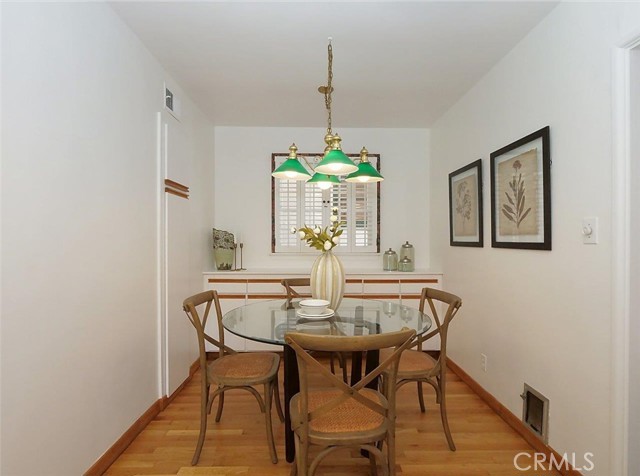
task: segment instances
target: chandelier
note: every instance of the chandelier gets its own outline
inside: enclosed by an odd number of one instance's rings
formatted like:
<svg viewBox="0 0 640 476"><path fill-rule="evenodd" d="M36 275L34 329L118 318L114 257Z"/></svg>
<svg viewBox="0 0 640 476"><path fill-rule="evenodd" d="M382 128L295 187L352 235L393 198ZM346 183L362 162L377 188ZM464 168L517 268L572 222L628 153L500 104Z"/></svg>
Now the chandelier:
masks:
<svg viewBox="0 0 640 476"><path fill-rule="evenodd" d="M317 184L321 189L327 189L336 184L340 183L338 176L346 176L344 181L361 183L378 182L385 180L369 161L367 149L363 146L357 166L341 149L341 137L332 131L332 117L331 110L333 86L333 51L330 36L328 44L328 74L327 85L319 86L318 91L324 96L327 113L327 130L324 140L326 145L322 157L318 159L318 163L313 166L304 158L307 167L314 171L313 177L300 162L297 153L298 149L294 142L289 148L289 156L271 175L278 179L299 180Z"/></svg>

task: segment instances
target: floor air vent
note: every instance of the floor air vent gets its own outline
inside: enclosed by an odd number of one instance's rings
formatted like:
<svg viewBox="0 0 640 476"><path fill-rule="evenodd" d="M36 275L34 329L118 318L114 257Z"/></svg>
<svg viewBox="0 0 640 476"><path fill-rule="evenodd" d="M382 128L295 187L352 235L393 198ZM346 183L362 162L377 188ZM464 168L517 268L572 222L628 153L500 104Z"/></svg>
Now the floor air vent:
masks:
<svg viewBox="0 0 640 476"><path fill-rule="evenodd" d="M548 426L549 404L549 399L525 383L524 386L524 391L521 396L523 400L523 408L522 419L525 425L542 440L545 444L548 443Z"/></svg>

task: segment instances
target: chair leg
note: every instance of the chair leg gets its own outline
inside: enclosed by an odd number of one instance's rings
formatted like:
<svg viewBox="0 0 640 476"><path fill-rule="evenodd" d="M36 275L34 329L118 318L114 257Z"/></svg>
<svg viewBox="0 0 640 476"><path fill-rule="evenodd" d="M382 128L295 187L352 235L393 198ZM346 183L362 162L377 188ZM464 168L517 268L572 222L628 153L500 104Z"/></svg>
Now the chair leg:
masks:
<svg viewBox="0 0 640 476"><path fill-rule="evenodd" d="M369 457L370 468L370 472L371 476L376 476L378 475L377 468L376 460L374 455L373 452L369 452L368 458Z"/></svg>
<svg viewBox="0 0 640 476"><path fill-rule="evenodd" d="M332 352L330 355L330 369L332 374L336 374L335 373L334 353Z"/></svg>
<svg viewBox="0 0 640 476"><path fill-rule="evenodd" d="M420 408L422 413L425 413L425 407L423 393L423 387L422 382L418 381L417 384L417 390Z"/></svg>
<svg viewBox="0 0 640 476"><path fill-rule="evenodd" d="M201 413L200 430L198 439L196 447L193 458L192 457L191 465L195 465L198 463L204 442L206 433L207 417L208 389L210 388L207 386L202 388L201 395Z"/></svg>
<svg viewBox="0 0 640 476"><path fill-rule="evenodd" d="M219 422L222 414L224 403L224 392L221 392L218 397L218 406L216 415L215 420L215 422Z"/></svg>
<svg viewBox="0 0 640 476"><path fill-rule="evenodd" d="M277 374L274 379L274 383L272 387L274 393L276 410L281 423L284 423L284 416L280 398L279 389L279 384L277 376Z"/></svg>
<svg viewBox="0 0 640 476"><path fill-rule="evenodd" d="M448 444L451 451L456 451L456 448L452 438L451 432L449 427L446 409L446 378L443 374L439 379L439 386L438 384L440 399L440 410L443 427Z"/></svg>
<svg viewBox="0 0 640 476"><path fill-rule="evenodd" d="M347 367L347 363L345 355L341 352L339 352L338 355L339 362L342 369L343 382L348 383Z"/></svg>
<svg viewBox="0 0 640 476"><path fill-rule="evenodd" d="M278 461L273 435L271 412L271 409L273 386L272 382L268 382L264 384L265 405L266 409L265 414L267 437L272 463L277 464Z"/></svg>
<svg viewBox="0 0 640 476"><path fill-rule="evenodd" d="M307 470L308 450L309 446L308 442L301 442L299 437L296 433L294 436L296 455L295 463L297 467L297 472L298 476L307 476Z"/></svg>
<svg viewBox="0 0 640 476"><path fill-rule="evenodd" d="M396 456L395 451L396 447L395 442L395 428L387 433L387 462L388 466L385 471L386 475L391 476L395 476L395 462Z"/></svg>

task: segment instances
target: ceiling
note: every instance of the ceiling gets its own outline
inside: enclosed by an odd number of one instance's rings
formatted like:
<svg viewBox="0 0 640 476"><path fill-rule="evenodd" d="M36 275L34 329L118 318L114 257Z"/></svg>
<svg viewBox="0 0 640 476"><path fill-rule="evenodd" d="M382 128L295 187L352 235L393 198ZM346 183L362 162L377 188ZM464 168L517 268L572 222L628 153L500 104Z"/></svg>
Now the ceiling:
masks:
<svg viewBox="0 0 640 476"><path fill-rule="evenodd" d="M317 127L326 126L326 111L323 97L316 88L327 83L327 37L333 37L333 123L335 131L342 127L428 127L463 95L556 6L558 2L335 2L125 2L112 2L111 7L130 27L165 68L216 125L241 126Z"/></svg>

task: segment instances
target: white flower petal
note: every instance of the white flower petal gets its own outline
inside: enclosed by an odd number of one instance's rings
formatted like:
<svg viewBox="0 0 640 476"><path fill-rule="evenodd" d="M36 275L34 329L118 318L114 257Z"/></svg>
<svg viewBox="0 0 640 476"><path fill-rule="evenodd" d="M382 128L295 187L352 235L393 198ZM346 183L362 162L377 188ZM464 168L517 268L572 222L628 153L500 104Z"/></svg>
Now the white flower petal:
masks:
<svg viewBox="0 0 640 476"><path fill-rule="evenodd" d="M332 248L332 244L331 241L327 240L324 244L323 246L325 250L330 250Z"/></svg>
<svg viewBox="0 0 640 476"><path fill-rule="evenodd" d="M299 231L298 233L298 237L301 239L303 239L306 235L304 231Z"/></svg>
<svg viewBox="0 0 640 476"><path fill-rule="evenodd" d="M333 237L332 239L333 243L337 244L336 245L338 244L340 240L339 237Z"/></svg>
<svg viewBox="0 0 640 476"><path fill-rule="evenodd" d="M330 221L332 222L336 222L338 219L337 215L331 215L330 217Z"/></svg>

